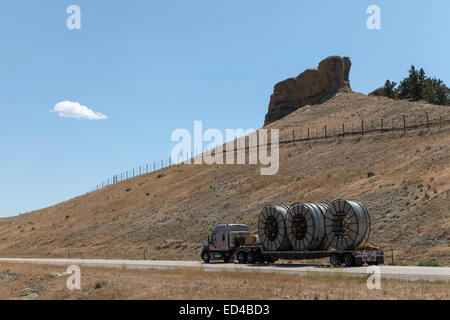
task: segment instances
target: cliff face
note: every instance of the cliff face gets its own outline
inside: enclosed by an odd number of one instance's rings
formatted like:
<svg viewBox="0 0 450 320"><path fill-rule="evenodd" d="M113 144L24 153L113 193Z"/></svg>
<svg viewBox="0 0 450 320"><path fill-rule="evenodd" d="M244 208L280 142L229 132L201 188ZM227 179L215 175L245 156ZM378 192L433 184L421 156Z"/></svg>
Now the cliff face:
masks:
<svg viewBox="0 0 450 320"><path fill-rule="evenodd" d="M349 73L350 72L351 62L349 57L330 56L320 62L318 68L308 69L296 77L287 79L275 85L273 94L271 96L268 111L265 117L264 125L268 124L282 118L303 106L322 103L335 95L338 91L342 89L350 91Z"/></svg>

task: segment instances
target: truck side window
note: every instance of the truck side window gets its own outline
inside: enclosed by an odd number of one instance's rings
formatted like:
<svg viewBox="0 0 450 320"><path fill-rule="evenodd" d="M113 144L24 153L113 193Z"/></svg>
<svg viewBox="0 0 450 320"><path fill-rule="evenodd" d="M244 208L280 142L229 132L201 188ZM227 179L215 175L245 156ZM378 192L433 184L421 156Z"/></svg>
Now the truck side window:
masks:
<svg viewBox="0 0 450 320"><path fill-rule="evenodd" d="M222 239L224 242L225 240L225 234L223 234Z"/></svg>
<svg viewBox="0 0 450 320"><path fill-rule="evenodd" d="M216 239L216 233L213 233L211 237L211 241L215 241Z"/></svg>

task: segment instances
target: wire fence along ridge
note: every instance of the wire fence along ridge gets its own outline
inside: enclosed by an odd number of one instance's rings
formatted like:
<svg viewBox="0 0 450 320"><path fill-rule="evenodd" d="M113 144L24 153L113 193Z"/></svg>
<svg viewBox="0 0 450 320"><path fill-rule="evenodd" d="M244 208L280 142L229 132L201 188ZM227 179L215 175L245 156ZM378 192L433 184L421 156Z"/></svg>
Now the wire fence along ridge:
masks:
<svg viewBox="0 0 450 320"><path fill-rule="evenodd" d="M376 120L362 120L356 124L353 122L345 122L338 126L325 126L321 128L311 128L307 127L299 128L283 128L284 133L280 137L279 143L283 144L331 138L336 137L373 135L377 133L382 134L392 132L401 132L404 134L408 131L419 129L428 129L432 127L437 127L441 128L446 125L450 124L450 114L442 114L436 115L426 112L419 116L416 114L409 116L404 115L400 117L384 118L380 118ZM123 181L142 175L148 174L174 165L170 157L169 158L140 166L114 175L98 184L87 193L93 192L115 183ZM252 148L246 142L242 148L240 139L247 139L248 135L227 143L232 143L235 147L230 151L245 150ZM266 143L262 144L258 143L256 147L271 145L269 138ZM190 154L191 159L200 155L195 152L195 155ZM223 148L221 153L225 153L227 148ZM214 154L217 147L211 152ZM184 158L182 162L186 161Z"/></svg>

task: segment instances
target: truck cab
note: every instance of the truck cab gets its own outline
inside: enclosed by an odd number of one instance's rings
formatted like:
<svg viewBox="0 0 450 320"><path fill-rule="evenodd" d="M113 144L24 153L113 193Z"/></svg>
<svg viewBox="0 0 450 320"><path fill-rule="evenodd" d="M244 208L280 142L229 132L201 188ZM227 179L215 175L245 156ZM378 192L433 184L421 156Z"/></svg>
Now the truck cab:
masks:
<svg viewBox="0 0 450 320"><path fill-rule="evenodd" d="M249 228L247 224L223 224L213 227L212 233L207 242L203 247L201 254L202 259L206 262L209 262L211 260L224 260L225 262L229 262L233 256L236 248L236 239L240 237L244 237L250 235Z"/></svg>

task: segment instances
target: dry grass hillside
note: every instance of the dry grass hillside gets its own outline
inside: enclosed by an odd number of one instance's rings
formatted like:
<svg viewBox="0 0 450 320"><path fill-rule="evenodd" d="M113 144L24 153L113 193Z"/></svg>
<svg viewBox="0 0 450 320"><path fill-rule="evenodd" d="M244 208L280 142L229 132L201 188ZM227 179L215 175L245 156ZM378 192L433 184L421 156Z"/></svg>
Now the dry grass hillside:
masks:
<svg viewBox="0 0 450 320"><path fill-rule="evenodd" d="M371 241L386 249L395 248L396 261L413 264L434 259L442 265L450 265L450 125L412 130L361 136L351 136L280 145L280 172L272 176L261 176L258 165L176 165L158 172L140 176L64 202L54 206L15 217L0 219L0 256L47 257L114 258L142 259L145 249L147 259L198 259L200 241L206 238L214 224L226 222L248 222L254 231L258 213L266 204L289 204L300 201L331 201L337 198L355 198L364 201L371 215L372 224ZM355 124L355 130L363 118L369 124L371 120L396 118L396 125L400 126L399 117L405 114L411 116L415 113L422 122L424 112L449 115L449 109L418 102L399 101L349 92L339 94L321 105L307 106L268 126L280 128L282 135L289 135L293 128L305 135L306 128L323 128L326 124L332 134L334 125L339 131L343 122ZM386 120L386 128L392 124ZM368 172L375 174L368 178Z"/></svg>

